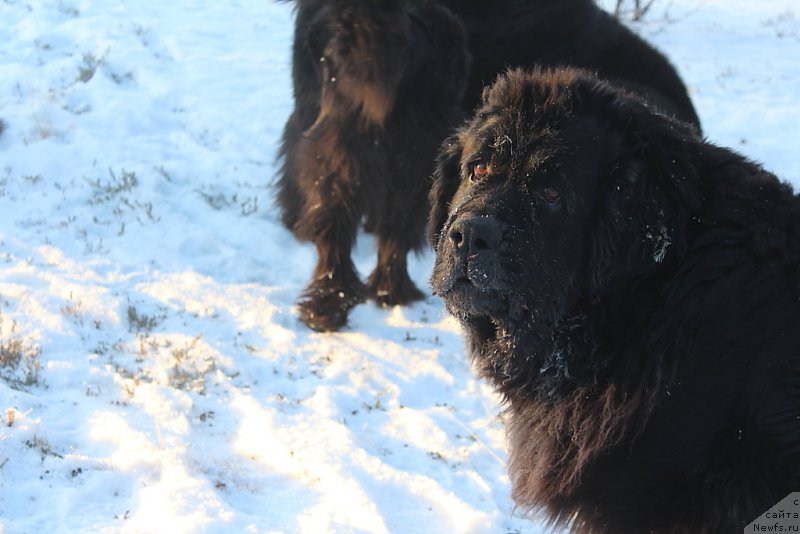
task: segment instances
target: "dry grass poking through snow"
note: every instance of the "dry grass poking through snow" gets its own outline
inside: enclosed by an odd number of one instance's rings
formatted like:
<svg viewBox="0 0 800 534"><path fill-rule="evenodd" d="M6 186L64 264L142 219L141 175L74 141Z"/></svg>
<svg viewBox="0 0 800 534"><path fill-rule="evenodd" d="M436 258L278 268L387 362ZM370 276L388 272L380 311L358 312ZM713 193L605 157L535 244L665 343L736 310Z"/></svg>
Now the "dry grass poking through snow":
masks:
<svg viewBox="0 0 800 534"><path fill-rule="evenodd" d="M39 346L24 338L17 333L17 324L14 320L8 321L0 311L0 378L13 388L17 389L35 385L39 382L40 368L39 356L41 351Z"/></svg>

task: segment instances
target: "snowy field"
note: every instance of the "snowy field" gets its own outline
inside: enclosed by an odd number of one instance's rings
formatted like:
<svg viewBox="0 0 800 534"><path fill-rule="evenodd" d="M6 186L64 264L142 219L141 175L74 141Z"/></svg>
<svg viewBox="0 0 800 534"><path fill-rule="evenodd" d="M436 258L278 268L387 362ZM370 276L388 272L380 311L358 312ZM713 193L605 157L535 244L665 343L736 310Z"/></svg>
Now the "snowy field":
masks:
<svg viewBox="0 0 800 534"><path fill-rule="evenodd" d="M7 126L0 138L0 534L133 532L138 533L539 533L543 527L515 510L509 496L502 408L487 386L474 379L458 329L435 297L409 308L381 309L367 303L354 310L348 331L331 335L312 333L299 323L293 303L310 275L316 255L279 225L272 201L276 145L291 104L288 58L292 27L291 6L262 0L139 2L88 0L3 0L0 4L0 113ZM800 186L800 4L795 0L658 0L646 19L634 27L670 57L688 84L709 140L735 148ZM363 236L354 255L361 273L372 270L374 244ZM411 260L412 277L426 289L432 253Z"/></svg>

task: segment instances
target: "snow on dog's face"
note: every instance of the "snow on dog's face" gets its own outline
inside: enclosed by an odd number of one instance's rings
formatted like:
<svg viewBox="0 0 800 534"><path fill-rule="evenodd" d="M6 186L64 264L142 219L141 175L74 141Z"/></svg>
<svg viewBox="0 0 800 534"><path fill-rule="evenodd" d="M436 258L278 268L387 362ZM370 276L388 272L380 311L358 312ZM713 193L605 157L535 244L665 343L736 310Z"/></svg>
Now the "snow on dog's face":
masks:
<svg viewBox="0 0 800 534"><path fill-rule="evenodd" d="M524 391L551 395L562 389L587 362L573 361L570 334L581 321L579 306L596 298L606 287L638 269L665 261L672 243L671 206L655 179L645 172L646 167L626 125L628 113L651 114L645 104L579 70L564 70L527 73L513 70L485 91L483 105L472 119L443 145L432 190L429 233L437 254L431 281L434 290L466 330L470 352L482 374L507 395Z"/></svg>

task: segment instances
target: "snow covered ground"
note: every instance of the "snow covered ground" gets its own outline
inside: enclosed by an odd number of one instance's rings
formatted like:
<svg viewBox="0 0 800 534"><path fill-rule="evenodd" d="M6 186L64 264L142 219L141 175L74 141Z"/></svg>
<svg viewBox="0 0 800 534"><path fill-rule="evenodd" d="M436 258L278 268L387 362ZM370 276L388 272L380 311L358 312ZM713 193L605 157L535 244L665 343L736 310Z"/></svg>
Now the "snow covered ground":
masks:
<svg viewBox="0 0 800 534"><path fill-rule="evenodd" d="M0 8L0 114L7 128L0 138L0 534L96 532L189 533L237 532L486 533L541 532L544 527L516 512L509 498L502 408L488 387L473 377L458 328L435 297L409 308L379 309L369 303L354 310L348 331L331 335L312 333L298 322L293 304L313 269L314 249L298 243L278 224L272 200L276 144L290 107L289 52L293 18L290 5L256 0L152 2L85 0L2 0ZM800 186L800 7L795 0L658 0L646 20L635 28L670 56L690 88L708 137L757 159L785 179ZM375 246L364 236L355 254L361 273L371 271ZM433 256L428 252L412 260L411 274L425 288Z"/></svg>

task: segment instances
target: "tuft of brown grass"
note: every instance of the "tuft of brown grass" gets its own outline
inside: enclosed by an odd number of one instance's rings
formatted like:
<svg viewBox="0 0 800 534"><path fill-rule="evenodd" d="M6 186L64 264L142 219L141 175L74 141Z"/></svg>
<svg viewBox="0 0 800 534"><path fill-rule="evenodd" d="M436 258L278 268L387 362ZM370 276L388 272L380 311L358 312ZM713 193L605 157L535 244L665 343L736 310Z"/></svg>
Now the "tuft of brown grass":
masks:
<svg viewBox="0 0 800 534"><path fill-rule="evenodd" d="M38 358L41 351L38 346L28 343L16 333L17 325L16 321L11 321L11 326L7 326L2 314L0 312L0 378L16 389L38 384L41 365Z"/></svg>

